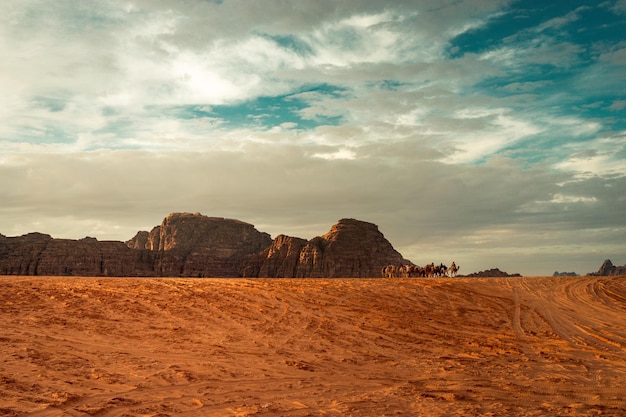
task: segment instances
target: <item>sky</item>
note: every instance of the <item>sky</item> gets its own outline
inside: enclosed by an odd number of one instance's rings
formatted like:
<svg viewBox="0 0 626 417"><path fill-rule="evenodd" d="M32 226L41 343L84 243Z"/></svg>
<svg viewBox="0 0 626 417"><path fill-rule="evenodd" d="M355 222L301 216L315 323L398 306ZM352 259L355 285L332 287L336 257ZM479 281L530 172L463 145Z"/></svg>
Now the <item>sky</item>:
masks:
<svg viewBox="0 0 626 417"><path fill-rule="evenodd" d="M491 268L527 275L551 275L554 271L595 272L606 258L621 266L626 258L626 0L591 1L479 0L266 0L262 1L158 0L21 0L0 3L0 204L0 233L10 237L36 231L62 238L130 239L139 230L150 230L170 212L193 212L245 221L272 235L284 234L309 239L325 233L341 218L354 218L378 224L380 230L400 253L417 264L457 262L463 274Z"/></svg>

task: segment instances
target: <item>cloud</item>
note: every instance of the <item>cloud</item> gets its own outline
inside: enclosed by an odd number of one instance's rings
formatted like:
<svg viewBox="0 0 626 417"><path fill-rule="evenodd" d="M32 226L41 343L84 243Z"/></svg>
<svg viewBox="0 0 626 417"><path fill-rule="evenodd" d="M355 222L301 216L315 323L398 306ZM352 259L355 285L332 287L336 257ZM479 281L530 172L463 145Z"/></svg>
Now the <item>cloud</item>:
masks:
<svg viewBox="0 0 626 417"><path fill-rule="evenodd" d="M541 24L534 29L538 32L541 32L549 30L556 30L561 29L565 26L581 19L581 12L592 9L591 7L585 6L580 6L574 10L565 14L565 15L556 17L549 20Z"/></svg>
<svg viewBox="0 0 626 417"><path fill-rule="evenodd" d="M329 160L343 159L348 160L355 160L356 156L355 152L349 149L343 148L333 152L321 153L315 153L311 156L318 158Z"/></svg>
<svg viewBox="0 0 626 417"><path fill-rule="evenodd" d="M571 143L564 145L568 150L569 157L556 164L555 167L562 170L573 172L575 178L602 177L626 177L626 132L620 132L614 135L606 137L600 137L590 142L578 143Z"/></svg>
<svg viewBox="0 0 626 417"><path fill-rule="evenodd" d="M622 15L626 15L626 0L616 0L615 3L611 9L612 10L616 13Z"/></svg>
<svg viewBox="0 0 626 417"><path fill-rule="evenodd" d="M626 100L615 100L609 107L610 110L616 111L620 111L626 108Z"/></svg>

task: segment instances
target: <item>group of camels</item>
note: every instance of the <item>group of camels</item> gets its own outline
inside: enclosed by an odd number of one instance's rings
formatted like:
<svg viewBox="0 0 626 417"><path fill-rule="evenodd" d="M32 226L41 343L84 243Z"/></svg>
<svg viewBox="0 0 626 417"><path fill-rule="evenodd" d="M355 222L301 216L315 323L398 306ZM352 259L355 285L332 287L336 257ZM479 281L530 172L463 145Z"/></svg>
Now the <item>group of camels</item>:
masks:
<svg viewBox="0 0 626 417"><path fill-rule="evenodd" d="M455 277L460 267L455 264L454 262L448 267L442 263L439 265L434 265L434 262L423 267L415 265L404 264L399 266L391 265L384 266L381 271L383 278L388 278L401 277L405 278L414 277Z"/></svg>

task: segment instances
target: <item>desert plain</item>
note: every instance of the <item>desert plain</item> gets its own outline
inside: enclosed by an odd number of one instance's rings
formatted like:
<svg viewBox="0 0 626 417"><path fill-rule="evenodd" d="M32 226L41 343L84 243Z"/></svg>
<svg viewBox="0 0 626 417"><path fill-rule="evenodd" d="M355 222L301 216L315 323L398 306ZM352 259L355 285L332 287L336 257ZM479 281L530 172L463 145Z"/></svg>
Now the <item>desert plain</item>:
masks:
<svg viewBox="0 0 626 417"><path fill-rule="evenodd" d="M626 277L421 278L403 279L211 279L28 277L0 276L0 415L11 416L526 416L569 416L626 415Z"/></svg>

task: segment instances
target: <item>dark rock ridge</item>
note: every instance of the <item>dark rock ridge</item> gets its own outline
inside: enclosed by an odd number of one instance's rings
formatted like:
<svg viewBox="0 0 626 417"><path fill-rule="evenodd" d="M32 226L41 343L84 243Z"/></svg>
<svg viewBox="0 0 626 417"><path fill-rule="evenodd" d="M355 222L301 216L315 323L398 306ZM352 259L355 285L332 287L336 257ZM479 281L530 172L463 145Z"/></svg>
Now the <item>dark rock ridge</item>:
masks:
<svg viewBox="0 0 626 417"><path fill-rule="evenodd" d="M578 276L578 274L574 272L560 272L556 271L553 273L553 277L568 276Z"/></svg>
<svg viewBox="0 0 626 417"><path fill-rule="evenodd" d="M141 231L126 243L114 241L100 241L89 237L79 240L55 239L48 235L32 233L18 237L0 236L0 274L9 275L135 276L235 277L379 277L382 265L408 263L392 246L374 224L351 219L341 219L327 234L308 240L281 235L272 240L268 234L256 230L253 225L238 220L204 216L198 213L172 213L149 232Z"/></svg>
<svg viewBox="0 0 626 417"><path fill-rule="evenodd" d="M468 277L521 277L520 273L509 274L506 272L502 271L497 268L493 268L491 269L477 272L466 275L463 276Z"/></svg>
<svg viewBox="0 0 626 417"><path fill-rule="evenodd" d="M614 266L610 259L606 259L603 263L597 272L593 273L589 273L588 275L599 276L626 276L626 265L620 266Z"/></svg>

